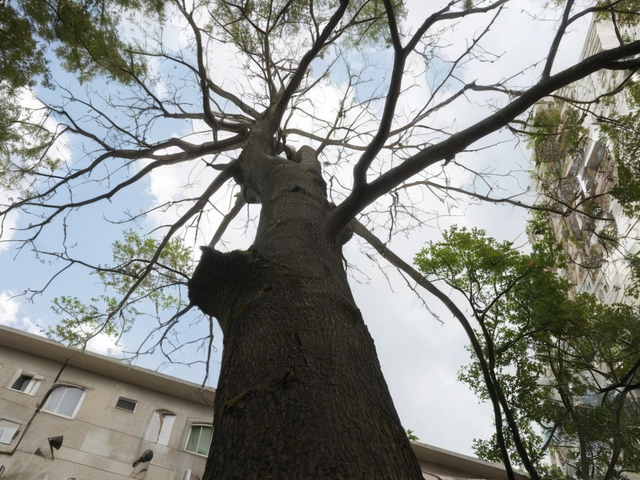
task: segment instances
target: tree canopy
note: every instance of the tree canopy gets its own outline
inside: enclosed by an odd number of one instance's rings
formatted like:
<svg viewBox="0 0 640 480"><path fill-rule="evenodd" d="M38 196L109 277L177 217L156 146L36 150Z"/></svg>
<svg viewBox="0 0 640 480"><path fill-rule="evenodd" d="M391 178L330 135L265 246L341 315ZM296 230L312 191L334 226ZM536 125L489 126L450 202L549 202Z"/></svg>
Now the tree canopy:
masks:
<svg viewBox="0 0 640 480"><path fill-rule="evenodd" d="M627 395L640 387L636 378L640 357L640 309L626 304L604 304L591 294L583 293L571 299L569 281L558 276L557 270L562 267L562 255L554 238L543 234L539 217L532 231L532 254L521 253L509 242L497 242L482 231L453 228L444 233L442 242L433 242L416 256L416 265L429 279L442 281L464 296L475 322L474 339L482 349L478 353L470 346L471 364L461 371L460 379L469 385L483 401L491 401L490 390L497 394L502 412L501 429L489 440L478 439L474 447L479 457L498 462L502 459L501 445L524 466L528 463L540 474L552 475L542 461L550 448L562 451L564 462L576 465L579 478L619 478L625 472L639 471L638 456L640 446L636 432L640 423L639 406ZM483 369L488 370L490 382L485 381Z"/></svg>

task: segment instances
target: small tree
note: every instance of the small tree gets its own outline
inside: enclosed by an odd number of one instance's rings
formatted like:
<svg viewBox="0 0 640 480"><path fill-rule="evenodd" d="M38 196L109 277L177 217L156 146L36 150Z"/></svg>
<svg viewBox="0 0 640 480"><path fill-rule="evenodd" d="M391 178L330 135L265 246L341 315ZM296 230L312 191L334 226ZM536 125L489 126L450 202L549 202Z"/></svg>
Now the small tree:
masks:
<svg viewBox="0 0 640 480"><path fill-rule="evenodd" d="M18 242L69 266L81 263L92 268L115 293L88 305L70 297L57 300L67 328L55 330L64 339L79 341L78 331L124 331L136 318L138 301L151 300L158 311L172 305L177 314L159 325L164 340L185 312L195 307L218 322L224 334L224 349L214 411L214 434L205 478L325 477L330 478L421 478L420 470L394 408L377 360L374 344L350 292L341 247L356 233L402 268L408 267L371 233L370 228L385 226L390 237L405 225L426 223L409 189L453 191L433 178L465 163L458 156L492 133L507 127L540 99L600 69L623 70L640 68L640 41L621 37L620 45L593 55L568 68L555 71L557 51L569 26L593 11L616 24L633 18L635 1L603 1L581 10L570 0L559 9L557 29L539 77L524 88L506 80L464 78L462 68L499 58L483 49L490 32L505 16L507 1L453 1L431 9L411 28L403 27L408 8L402 1L380 0L243 1L131 0L53 1L11 0L2 7L36 45L17 49L16 70L24 74L16 84L29 85L33 75L48 71L44 57L29 54L51 43L66 69L75 73L81 85L42 94L46 111L60 126L52 131L27 111L11 117L0 167L3 184L14 192L1 208L3 217L19 211L31 218ZM168 220L151 241L128 233L116 249L112 266L72 257L65 245L68 213L119 197L157 171L178 164L191 165L203 185L197 194L138 212L123 206L125 220L140 220L152 212L179 206L179 218ZM245 204L259 204L260 214L253 244L248 250L219 251L215 249L229 224ZM500 97L503 106L483 111L482 119L465 118L444 128L435 122L436 114L472 95L488 93ZM227 184L234 199L215 234L203 241L199 227L216 209L213 200ZM428 72L432 79L420 104L408 99L412 73L418 79ZM72 162L55 154L55 141L62 136L73 138L80 157ZM321 87L339 82L338 96L327 112L315 107ZM233 79L233 70L218 72L216 62L222 49L232 51L243 77ZM192 271L180 237L205 244L199 264ZM468 36L465 46L450 42L449 33L475 19L480 27ZM58 225L64 240L60 249L40 247L40 235ZM377 87L369 85L374 56L385 50L384 76ZM167 40L174 21L185 35L185 42ZM186 121L195 123L204 135L183 134ZM161 288L188 288L188 295L160 293ZM505 447L501 453L511 479L513 474ZM426 282L426 287L451 307L450 301Z"/></svg>
<svg viewBox="0 0 640 480"><path fill-rule="evenodd" d="M570 299L571 284L554 273L562 265L557 246L543 215L530 226L534 239L532 254L522 254L508 242L499 243L480 231L453 228L444 234L443 242L433 242L416 256L416 265L430 279L442 281L464 297L477 324L471 348L472 363L461 372L460 379L469 385L483 401L497 398L496 406L502 413L496 424L499 429L491 440L476 440L475 450L481 458L499 462L505 449L534 475L551 474L541 462L549 445L566 454L565 462L576 465L580 478L618 478L626 471L638 471L640 447L636 432L640 424L637 405L627 395L640 387L636 377L640 366L640 309L625 304L605 305L587 293Z"/></svg>

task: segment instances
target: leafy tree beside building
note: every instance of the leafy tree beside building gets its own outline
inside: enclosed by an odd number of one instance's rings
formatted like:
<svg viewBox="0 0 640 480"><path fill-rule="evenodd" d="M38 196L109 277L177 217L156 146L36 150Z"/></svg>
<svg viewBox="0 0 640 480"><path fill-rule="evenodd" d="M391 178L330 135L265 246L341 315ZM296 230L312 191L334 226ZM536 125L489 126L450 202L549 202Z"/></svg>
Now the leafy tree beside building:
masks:
<svg viewBox="0 0 640 480"><path fill-rule="evenodd" d="M446 283L457 296L463 296L474 322L470 365L461 371L460 380L468 384L482 401L492 401L494 396L502 417L495 423L499 429L491 440L476 440L475 450L481 458L500 462L502 448L506 448L514 461L543 477L558 475L558 471L548 467L544 461L549 449L561 451L567 464L575 467L577 478L623 478L626 472L640 472L640 410L636 394L640 387L640 308L623 303L608 305L587 292L571 296L572 283L557 274L565 260L552 233L546 213L537 213L530 226L532 253L522 253L509 242L497 242L482 231L453 228L445 233L442 242L433 242L416 256L416 265L428 279Z"/></svg>
<svg viewBox="0 0 640 480"><path fill-rule="evenodd" d="M481 457L494 460L504 456L505 449L533 475L562 475L539 462L551 450L554 460L578 478L625 478L625 474L638 472L640 412L638 401L640 363L637 270L637 220L638 86L634 70L616 75L625 79L615 95L597 92L617 74L599 74L590 89L586 80L564 90L536 105L525 132L532 153L535 186L539 197L531 217L528 232L532 253L525 254L507 242L500 244L480 231L454 228L445 233L443 242L433 242L416 257L416 264L428 279L441 281L463 296L477 327L469 330L472 362L459 376L485 401L491 400L502 415L496 422L497 432L491 440L478 440L474 448Z"/></svg>

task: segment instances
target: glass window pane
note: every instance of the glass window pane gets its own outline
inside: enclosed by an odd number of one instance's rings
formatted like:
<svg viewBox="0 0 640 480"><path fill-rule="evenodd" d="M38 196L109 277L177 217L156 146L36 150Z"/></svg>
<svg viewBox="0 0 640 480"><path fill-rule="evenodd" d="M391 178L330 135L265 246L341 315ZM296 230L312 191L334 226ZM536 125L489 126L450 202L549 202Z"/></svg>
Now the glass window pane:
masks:
<svg viewBox="0 0 640 480"><path fill-rule="evenodd" d="M186 446L186 450L203 455L208 455L212 436L212 427L203 425L195 425L191 427L188 441Z"/></svg>
<svg viewBox="0 0 640 480"><path fill-rule="evenodd" d="M116 408L126 410L130 412L135 412L136 407L137 405L137 401L131 400L121 397L119 397L116 404Z"/></svg>
<svg viewBox="0 0 640 480"><path fill-rule="evenodd" d="M71 417L73 414L82 396L83 392L81 389L69 387L65 389L63 400L57 412L63 415Z"/></svg>
<svg viewBox="0 0 640 480"><path fill-rule="evenodd" d="M3 419L0 419L0 444L4 444L9 445L12 441L20 426L19 424Z"/></svg>
<svg viewBox="0 0 640 480"><path fill-rule="evenodd" d="M50 394L48 403L46 409L53 412L57 412L61 402L64 395L64 387L60 387L53 390Z"/></svg>
<svg viewBox="0 0 640 480"><path fill-rule="evenodd" d="M200 427L196 426L192 426L194 427L191 427L190 434L186 448L186 450L190 451L195 452L197 451L197 447L200 434Z"/></svg>
<svg viewBox="0 0 640 480"><path fill-rule="evenodd" d="M16 381L15 381L11 387L11 389L12 389L24 392L26 391L33 377L31 376L24 375L20 375Z"/></svg>
<svg viewBox="0 0 640 480"><path fill-rule="evenodd" d="M45 410L72 418L78 406L83 397L84 390L80 388L67 386L60 386L53 390L50 395Z"/></svg>
<svg viewBox="0 0 640 480"><path fill-rule="evenodd" d="M201 432L200 437L198 452L203 455L208 455L212 437L212 427L200 427L202 428Z"/></svg>
<svg viewBox="0 0 640 480"><path fill-rule="evenodd" d="M162 413L161 418L162 424L158 436L157 443L161 445L168 445L170 436L176 416L172 414L168 413Z"/></svg>

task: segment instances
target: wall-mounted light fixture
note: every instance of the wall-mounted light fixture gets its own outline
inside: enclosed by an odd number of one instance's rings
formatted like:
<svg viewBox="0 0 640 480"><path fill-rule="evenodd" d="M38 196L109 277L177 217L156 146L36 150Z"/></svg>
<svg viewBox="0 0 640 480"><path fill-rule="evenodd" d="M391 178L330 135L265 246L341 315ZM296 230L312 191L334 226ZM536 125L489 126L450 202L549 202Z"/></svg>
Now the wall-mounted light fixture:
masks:
<svg viewBox="0 0 640 480"><path fill-rule="evenodd" d="M135 467L139 464L141 463L145 463L149 462L153 459L154 453L152 450L148 449L143 452L140 458L133 463L133 467Z"/></svg>
<svg viewBox="0 0 640 480"><path fill-rule="evenodd" d="M56 436L54 437L50 437L48 438L48 442L50 447L52 459L56 459L55 458L54 454L52 449L59 450L62 445L63 441L63 436Z"/></svg>

